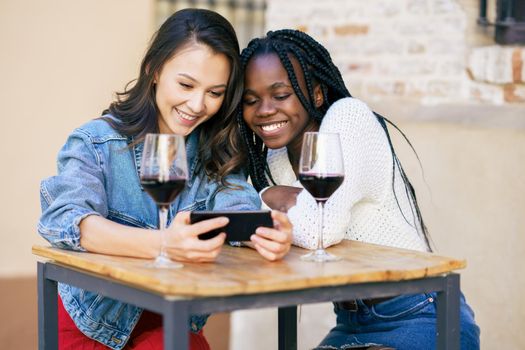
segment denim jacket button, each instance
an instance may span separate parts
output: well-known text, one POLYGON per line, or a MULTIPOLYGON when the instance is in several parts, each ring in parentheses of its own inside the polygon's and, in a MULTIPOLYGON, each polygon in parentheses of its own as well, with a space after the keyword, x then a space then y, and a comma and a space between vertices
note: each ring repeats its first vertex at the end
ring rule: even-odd
POLYGON ((117 344, 119 344, 123 341, 122 340, 117 338, 114 336, 112 336, 111 340, 117 344))

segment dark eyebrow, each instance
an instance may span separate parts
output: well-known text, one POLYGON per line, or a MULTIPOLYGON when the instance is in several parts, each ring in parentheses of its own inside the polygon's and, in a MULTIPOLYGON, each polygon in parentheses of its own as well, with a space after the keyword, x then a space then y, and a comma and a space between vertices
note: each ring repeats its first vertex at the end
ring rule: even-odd
MULTIPOLYGON (((196 83, 199 83, 195 78, 185 73, 179 73, 178 75, 186 78, 196 83)), ((227 88, 227 84, 220 84, 218 85, 213 86, 210 88, 227 88)))
MULTIPOLYGON (((269 90, 273 90, 275 89, 284 87, 289 88, 293 88, 293 87, 283 82, 275 82, 267 89, 269 90)), ((256 94, 253 90, 247 89, 245 89, 243 93, 246 94, 256 94)))
POLYGON ((270 89, 274 89, 284 87, 289 87, 289 88, 293 87, 283 82, 277 82, 275 83, 270 86, 270 89))

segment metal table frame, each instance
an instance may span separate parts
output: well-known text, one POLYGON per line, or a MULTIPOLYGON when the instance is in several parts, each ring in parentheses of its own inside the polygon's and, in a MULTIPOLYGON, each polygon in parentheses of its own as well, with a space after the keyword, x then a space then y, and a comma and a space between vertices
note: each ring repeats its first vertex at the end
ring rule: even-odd
POLYGON ((375 298, 414 293, 437 292, 437 349, 459 350, 459 307, 460 301, 459 274, 453 273, 419 279, 391 282, 379 282, 320 287, 289 291, 218 297, 201 297, 165 296, 126 285, 107 278, 51 262, 38 262, 38 317, 39 349, 58 349, 57 322, 57 282, 66 283, 161 314, 163 318, 164 334, 164 348, 178 350, 188 349, 189 315, 231 311, 242 309, 278 307, 278 322, 279 350, 297 350, 297 318, 296 305, 301 304, 344 300, 361 298, 375 298))

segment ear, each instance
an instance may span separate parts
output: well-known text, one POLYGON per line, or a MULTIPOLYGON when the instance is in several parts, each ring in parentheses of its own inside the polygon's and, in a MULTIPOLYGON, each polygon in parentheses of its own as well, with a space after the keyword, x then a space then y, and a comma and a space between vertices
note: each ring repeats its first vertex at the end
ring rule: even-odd
MULTIPOLYGON (((153 85, 156 85, 158 81, 158 72, 155 72, 154 75, 153 85)), ((149 64, 148 64, 145 69, 146 74, 149 74, 150 72, 150 68, 149 64)))
POLYGON ((314 104, 316 108, 318 108, 323 105, 324 101, 324 98, 322 90, 321 84, 317 84, 314 88, 313 94, 314 96, 314 104))

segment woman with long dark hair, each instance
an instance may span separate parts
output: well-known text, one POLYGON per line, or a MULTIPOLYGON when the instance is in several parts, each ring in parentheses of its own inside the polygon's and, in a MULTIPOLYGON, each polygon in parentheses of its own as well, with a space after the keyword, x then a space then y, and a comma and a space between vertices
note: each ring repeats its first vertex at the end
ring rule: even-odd
MULTIPOLYGON (((190 225, 189 212, 196 210, 250 210, 260 207, 259 196, 246 181, 242 168, 235 126, 235 109, 242 96, 242 72, 239 60, 239 46, 234 30, 227 20, 215 12, 199 9, 186 9, 176 13, 166 20, 154 36, 142 62, 138 79, 127 87, 100 117, 85 124, 72 133, 58 155, 58 175, 43 180, 41 186, 42 215, 38 225, 38 232, 53 245, 60 248, 114 255, 148 258, 157 256, 161 242, 156 205, 141 186, 139 178, 145 136, 149 133, 174 134, 184 136, 190 177, 177 198, 168 209, 168 228, 163 231, 167 244, 166 253, 171 260, 197 262, 211 262, 215 260, 225 240, 224 232, 208 240, 199 240, 199 234, 225 226, 227 218, 217 218, 190 225)), ((129 304, 122 303, 66 284, 59 284, 59 349, 162 349, 162 317, 129 304)), ((291 239, 291 226, 284 213, 272 212, 276 228, 260 228, 252 237, 256 249, 268 260, 278 260, 289 250, 291 239)), ((193 349, 209 349, 201 330, 207 319, 207 315, 192 315, 190 322, 190 344, 193 349)))
MULTIPOLYGON (((269 32, 266 37, 252 40, 240 56, 245 72, 245 87, 242 106, 238 114, 238 121, 247 152, 249 174, 262 199, 269 207, 287 211, 293 226, 293 244, 309 249, 315 249, 319 238, 316 202, 298 181, 300 152, 304 133, 310 131, 338 133, 341 140, 345 173, 343 183, 326 203, 324 226, 324 247, 336 244, 345 238, 421 251, 431 251, 430 242, 416 198, 414 189, 404 171, 394 149, 387 126, 391 123, 384 117, 370 110, 366 104, 351 96, 338 69, 325 48, 310 36, 300 31, 287 29, 269 32)), ((321 349, 347 349, 353 345, 379 343, 399 349, 433 349, 435 340, 435 295, 430 293, 382 299, 350 300, 334 304, 338 325, 323 339, 321 349)), ((479 329, 474 322, 473 313, 462 297, 461 306, 461 341, 463 349, 479 349, 479 329)))

